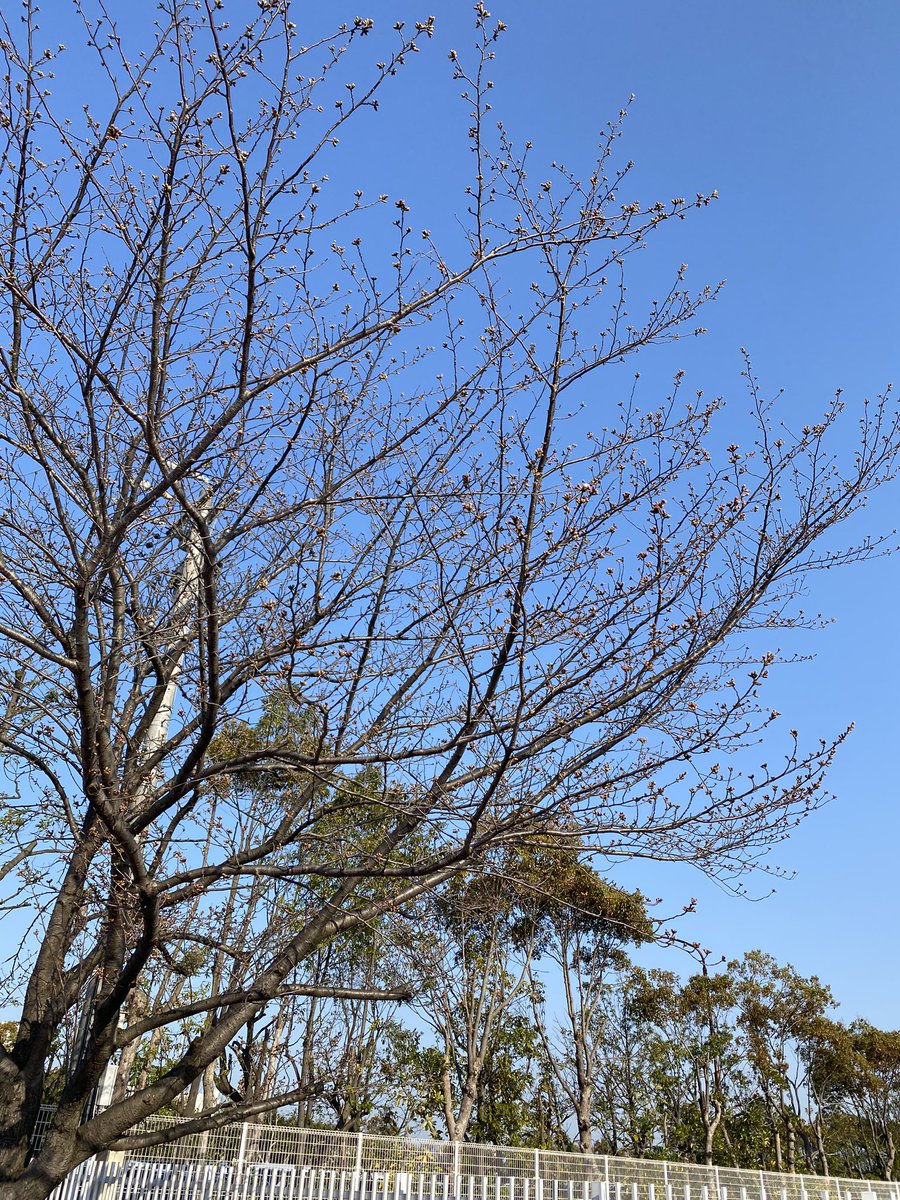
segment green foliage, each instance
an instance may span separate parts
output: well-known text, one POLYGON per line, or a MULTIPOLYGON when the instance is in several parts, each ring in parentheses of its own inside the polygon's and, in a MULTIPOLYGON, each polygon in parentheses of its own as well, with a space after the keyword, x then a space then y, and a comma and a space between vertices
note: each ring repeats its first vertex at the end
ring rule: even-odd
POLYGON ((536 1133, 532 1095, 535 1061, 539 1054, 539 1036, 531 1021, 523 1014, 515 1014, 501 1024, 491 1043, 482 1074, 479 1102, 467 1133, 470 1140, 512 1146, 535 1145, 536 1133))
POLYGON ((653 939, 654 927, 646 911, 646 901, 640 893, 628 891, 603 878, 587 858, 581 845, 572 839, 547 837, 515 845, 500 856, 495 877, 519 906, 522 925, 535 928, 541 941, 551 937, 553 929, 565 928, 568 932, 589 934, 602 938, 610 945, 638 944, 653 939))

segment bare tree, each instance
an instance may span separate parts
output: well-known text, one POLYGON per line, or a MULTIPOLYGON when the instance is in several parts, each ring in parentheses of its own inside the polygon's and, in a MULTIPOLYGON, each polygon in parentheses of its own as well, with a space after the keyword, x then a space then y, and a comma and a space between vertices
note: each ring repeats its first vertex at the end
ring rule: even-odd
MULTIPOLYGON (((564 826, 605 855, 688 860, 719 874, 751 864, 815 805, 830 748, 797 749, 743 780, 727 764, 771 715, 758 696, 773 656, 744 650, 745 633, 803 620, 792 601, 810 571, 865 557, 874 547, 820 541, 895 470, 898 423, 884 400, 865 408, 846 470, 826 449, 841 403, 797 433, 781 430, 749 379, 756 433, 716 458, 708 435, 719 405, 684 396, 680 375, 671 394, 642 411, 616 371, 602 394, 595 373, 648 346, 695 332, 708 289, 689 293, 680 271, 645 308, 624 290, 628 256, 669 220, 708 200, 637 203, 613 157, 620 123, 608 129, 584 181, 557 165, 532 177, 509 132, 489 114, 491 60, 503 27, 476 5, 477 46, 469 60, 452 52, 474 171, 460 205, 466 234, 442 247, 402 198, 375 199, 327 180, 347 123, 373 119, 380 95, 436 30, 431 17, 381 34, 363 17, 300 43, 288 0, 266 0, 241 27, 227 28, 218 3, 166 0, 130 41, 99 4, 72 59, 45 46, 32 3, 2 37, 0 413, 0 645, 10 909, 26 903, 40 937, 25 937, 12 966, 21 1019, 12 1049, 0 1052, 0 1197, 40 1198, 88 1155, 171 1137, 132 1129, 143 1117, 180 1098, 299 976, 317 946, 431 890, 493 844, 564 826), (149 973, 230 893, 269 880, 298 918, 263 955, 229 959, 226 990, 188 1001, 176 995, 143 1016, 131 1000, 149 973), (206 1017, 165 1070, 83 1122, 83 1105, 118 1052, 202 1012, 206 1017), (81 1047, 41 1146, 28 1156, 54 1037, 95 980, 81 1047), (250 843, 235 835, 224 779, 274 770, 293 782, 261 815, 250 843), (296 737, 270 735, 217 757, 215 739, 237 717, 251 725, 269 692, 286 693, 304 718, 296 737), (106 97, 76 116, 54 97, 52 73, 91 71, 106 97)), ((191 1119, 199 1129, 262 1111, 278 1098, 207 1105, 191 1119)))

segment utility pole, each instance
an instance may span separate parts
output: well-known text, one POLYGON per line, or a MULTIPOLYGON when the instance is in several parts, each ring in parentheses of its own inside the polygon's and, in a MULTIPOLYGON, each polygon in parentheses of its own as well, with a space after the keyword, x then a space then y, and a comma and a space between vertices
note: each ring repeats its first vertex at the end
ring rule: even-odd
MULTIPOLYGON (((194 524, 188 523, 186 529, 180 533, 184 546, 185 555, 173 587, 174 594, 171 649, 185 638, 196 612, 203 559, 203 547, 194 524)), ((184 656, 184 649, 176 653, 158 710, 146 734, 145 753, 149 757, 156 753, 168 740, 177 697, 184 656)), ((107 1151, 97 1157, 99 1175, 96 1200, 114 1200, 125 1155, 121 1152, 107 1151)), ((104 1068, 88 1106, 88 1116, 112 1105, 115 1096, 120 1062, 111 1057, 104 1068)), ((200 506, 200 513, 205 521, 212 506, 208 497, 200 506)))
MULTIPOLYGON (((189 631, 196 612, 203 561, 203 546, 195 526, 189 524, 178 533, 184 547, 184 558, 173 585, 173 614, 170 650, 176 655, 170 663, 169 676, 156 714, 146 734, 144 745, 146 755, 150 757, 163 747, 168 739, 174 714, 185 650, 176 650, 189 631)), ((112 1058, 107 1063, 86 1106, 86 1119, 110 1105, 115 1095, 119 1063, 112 1058)), ((94 978, 89 982, 83 998, 76 1039, 69 1061, 69 1071, 74 1070, 82 1058, 90 1024, 90 1018, 99 982, 94 978)), ((97 1159, 102 1172, 97 1200, 101 1200, 109 1194, 118 1174, 113 1162, 121 1156, 108 1152, 97 1159)), ((200 512, 205 520, 212 506, 208 497, 200 506, 200 512)))

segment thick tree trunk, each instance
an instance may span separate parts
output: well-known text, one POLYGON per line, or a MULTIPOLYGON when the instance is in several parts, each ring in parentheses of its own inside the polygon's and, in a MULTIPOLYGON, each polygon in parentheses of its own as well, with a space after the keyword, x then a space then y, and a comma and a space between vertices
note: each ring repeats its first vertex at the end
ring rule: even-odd
POLYGON ((478 1098, 478 1075, 470 1071, 466 1077, 463 1087, 458 1110, 454 1119, 452 1131, 450 1131, 450 1140, 456 1142, 463 1141, 473 1116, 478 1098))
POLYGON ((715 1128, 708 1126, 705 1131, 704 1158, 705 1164, 708 1168, 713 1166, 713 1148, 714 1144, 715 1128))
POLYGON ((75 1134, 81 1118, 81 1105, 71 1105, 66 1109, 57 1109, 55 1116, 56 1129, 48 1132, 43 1141, 39 1167, 36 1162, 29 1167, 25 1167, 28 1149, 27 1143, 25 1155, 16 1165, 14 1174, 10 1174, 5 1181, 0 1181, 0 1200, 44 1200, 75 1166, 89 1156, 85 1153, 77 1154, 75 1150, 75 1134))
POLYGON ((28 1123, 30 1115, 26 1108, 26 1092, 24 1075, 7 1055, 0 1053, 0 1093, 3 1097, 3 1102, 0 1106, 0 1180, 15 1179, 24 1167, 28 1151, 28 1123))
POLYGON ((722 1118, 722 1106, 717 1102, 710 1103, 708 1099, 701 1104, 701 1117, 704 1130, 704 1162, 707 1167, 712 1167, 714 1158, 714 1147, 715 1135, 722 1118))
POLYGON ((590 1096, 581 1096, 577 1113, 577 1122, 579 1149, 587 1155, 593 1152, 593 1141, 590 1096))

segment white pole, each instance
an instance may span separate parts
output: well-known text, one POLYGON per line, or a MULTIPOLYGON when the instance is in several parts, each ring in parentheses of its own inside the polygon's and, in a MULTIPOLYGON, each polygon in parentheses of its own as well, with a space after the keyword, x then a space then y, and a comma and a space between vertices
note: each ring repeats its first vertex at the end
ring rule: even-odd
POLYGON ((241 1126, 241 1131, 237 1157, 237 1177, 239 1181, 243 1179, 245 1164, 248 1133, 248 1123, 244 1122, 241 1126))
MULTIPOLYGON (((183 614, 181 624, 174 633, 173 642, 179 641, 188 627, 201 574, 202 547, 192 526, 185 540, 185 555, 176 585, 175 604, 176 616, 180 608, 183 614)), ((145 752, 148 757, 156 753, 167 741, 175 705, 184 655, 182 651, 174 661, 159 708, 145 735, 145 752)), ((104 1068, 89 1104, 91 1114, 108 1107, 112 1102, 117 1076, 118 1064, 111 1059, 104 1068)), ((210 511, 208 501, 200 505, 204 520, 210 511)), ((85 1020, 85 1033, 89 1022, 85 1020)))

